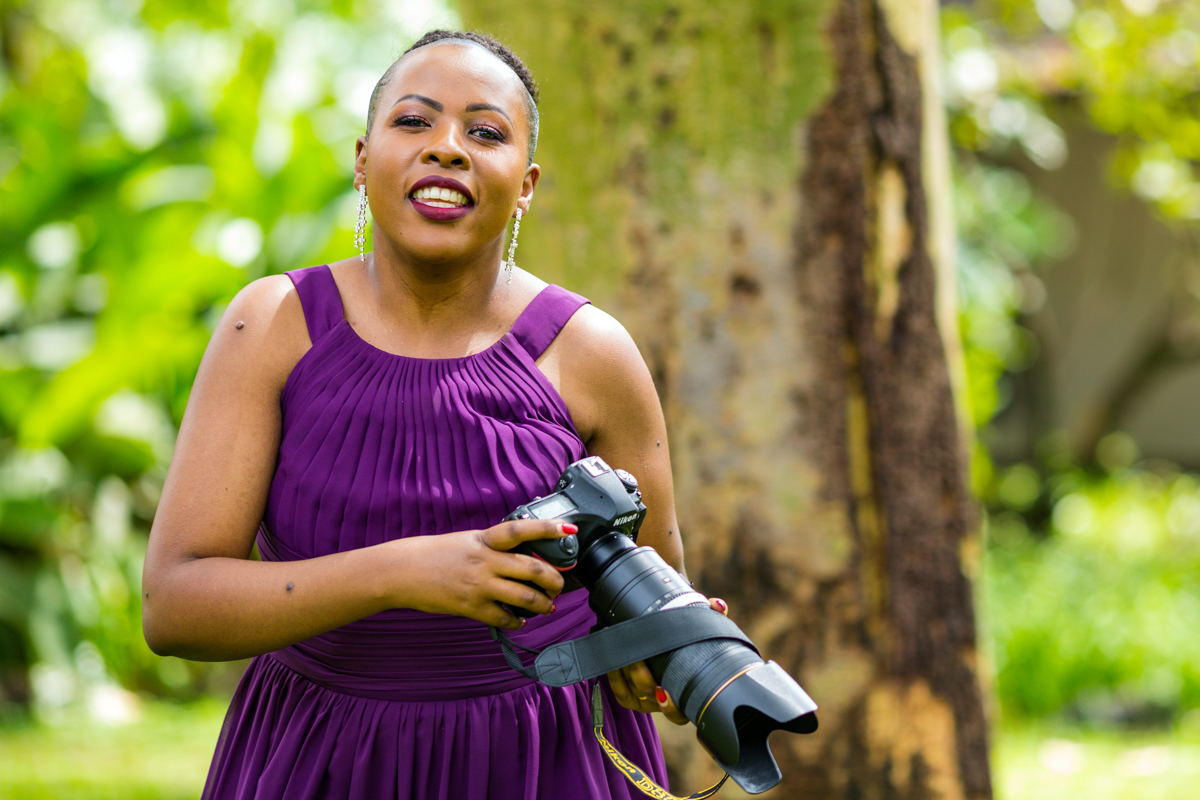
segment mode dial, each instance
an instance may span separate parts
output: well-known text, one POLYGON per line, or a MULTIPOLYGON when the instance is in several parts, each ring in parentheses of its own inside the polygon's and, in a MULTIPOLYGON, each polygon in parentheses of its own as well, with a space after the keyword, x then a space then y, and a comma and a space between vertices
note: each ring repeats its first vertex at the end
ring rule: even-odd
POLYGON ((622 469, 615 469, 614 472, 628 493, 632 494, 638 491, 638 481, 632 474, 622 469))

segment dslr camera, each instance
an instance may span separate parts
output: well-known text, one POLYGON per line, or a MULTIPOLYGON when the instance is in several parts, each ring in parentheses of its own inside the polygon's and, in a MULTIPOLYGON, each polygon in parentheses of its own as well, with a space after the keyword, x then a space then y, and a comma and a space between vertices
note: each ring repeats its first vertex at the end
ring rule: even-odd
MULTIPOLYGON (((524 542, 513 550, 538 557, 585 587, 600 627, 684 606, 709 606, 708 601, 650 547, 637 547, 635 538, 646 513, 636 479, 626 471, 612 468, 595 455, 567 466, 552 493, 517 508, 505 519, 560 519, 577 525, 578 533, 565 537, 524 542)), ((807 734, 817 729, 816 703, 776 662, 763 660, 753 648, 740 641, 716 637, 651 656, 646 662, 655 678, 696 727, 698 740, 744 790, 757 794, 777 784, 783 777, 766 741, 769 734, 778 729, 807 734)), ((522 609, 509 609, 526 617, 533 614, 522 609)))

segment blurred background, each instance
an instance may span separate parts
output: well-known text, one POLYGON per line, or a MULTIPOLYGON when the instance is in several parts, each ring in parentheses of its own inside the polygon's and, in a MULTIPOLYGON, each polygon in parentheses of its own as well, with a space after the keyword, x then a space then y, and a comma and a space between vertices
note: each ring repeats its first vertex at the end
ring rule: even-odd
MULTIPOLYGON (((197 797, 238 665, 192 663, 150 654, 140 632, 139 585, 146 538, 189 389, 212 326, 235 291, 258 276, 344 257, 353 250, 352 154, 371 90, 383 68, 425 29, 460 24, 452 3, 370 0, 0 0, 0 795, 7 797, 197 797)), ((1200 333, 1200 3, 1165 0, 982 0, 941 5, 941 83, 952 145, 960 325, 975 438, 971 446, 971 480, 985 510, 983 567, 977 583, 998 797, 1192 797, 1200 769, 1200 333)))

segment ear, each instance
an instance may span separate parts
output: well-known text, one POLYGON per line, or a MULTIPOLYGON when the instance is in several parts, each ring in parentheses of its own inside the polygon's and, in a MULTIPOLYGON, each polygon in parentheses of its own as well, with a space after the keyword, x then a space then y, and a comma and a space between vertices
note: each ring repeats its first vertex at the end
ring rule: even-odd
POLYGON ((366 177, 365 173, 366 163, 366 156, 367 136, 361 136, 356 139, 355 148, 354 185, 356 189, 361 185, 365 185, 366 177))
POLYGON ((517 204, 521 210, 523 215, 528 213, 534 191, 540 176, 540 166, 535 163, 529 166, 526 171, 517 204))

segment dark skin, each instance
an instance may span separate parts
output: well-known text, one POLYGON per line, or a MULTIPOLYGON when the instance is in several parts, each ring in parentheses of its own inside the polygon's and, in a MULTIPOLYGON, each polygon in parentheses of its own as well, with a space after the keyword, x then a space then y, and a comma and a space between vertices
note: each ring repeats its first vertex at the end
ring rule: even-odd
MULTIPOLYGON (((519 542, 566 535, 561 521, 526 520, 433 536, 400 538, 371 547, 294 562, 261 562, 248 559, 274 473, 281 435, 280 395, 290 372, 311 345, 298 297, 287 276, 271 276, 251 283, 232 300, 207 349, 190 398, 154 524, 144 569, 144 632, 154 652, 197 660, 230 660, 266 653, 390 608, 454 614, 511 630, 524 624, 499 603, 549 615, 563 586, 562 576, 537 559, 510 552, 519 542)), ((361 338, 381 350, 419 358, 453 358, 480 352, 501 337, 546 283, 518 268, 508 285, 500 267, 507 223, 518 208, 528 212, 541 169, 527 160, 528 128, 522 83, 499 59, 473 44, 438 43, 415 50, 401 61, 383 97, 371 130, 356 145, 355 186, 366 184, 374 223, 374 251, 363 264, 356 256, 330 265, 350 323, 361 338), (435 220, 418 213, 412 185, 430 175, 450 177, 468 189, 471 208, 457 220, 435 220)), ((639 539, 682 572, 682 548, 676 525, 665 423, 649 373, 628 333, 606 313, 587 305, 574 315, 536 364, 562 396, 588 452, 638 475, 649 510, 639 539)), ((618 702, 639 711, 662 711, 675 722, 687 721, 668 698, 660 704, 655 680, 643 663, 608 675, 618 702)))

